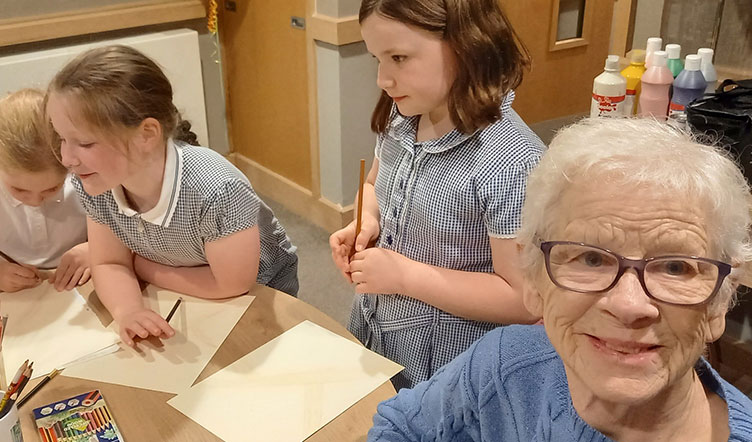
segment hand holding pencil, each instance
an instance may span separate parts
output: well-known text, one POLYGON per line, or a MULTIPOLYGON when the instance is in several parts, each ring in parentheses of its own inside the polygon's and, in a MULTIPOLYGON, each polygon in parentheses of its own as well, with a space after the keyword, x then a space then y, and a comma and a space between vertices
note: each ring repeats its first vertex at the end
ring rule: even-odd
POLYGON ((345 227, 337 231, 330 236, 330 246, 334 263, 348 282, 352 282, 349 271, 349 262, 354 254, 367 248, 369 244, 377 238, 380 230, 379 225, 379 220, 366 210, 364 210, 364 203, 363 199, 365 191, 366 178, 365 169, 365 160, 361 160, 360 167, 360 182, 358 196, 355 209, 355 220, 345 227))
POLYGON ((120 336, 123 343, 132 347, 136 346, 136 340, 141 339, 145 339, 151 336, 165 339, 174 336, 175 330, 169 325, 169 321, 175 313, 183 298, 178 298, 167 317, 163 318, 157 313, 152 310, 145 307, 136 311, 131 312, 116 319, 119 326, 120 336))

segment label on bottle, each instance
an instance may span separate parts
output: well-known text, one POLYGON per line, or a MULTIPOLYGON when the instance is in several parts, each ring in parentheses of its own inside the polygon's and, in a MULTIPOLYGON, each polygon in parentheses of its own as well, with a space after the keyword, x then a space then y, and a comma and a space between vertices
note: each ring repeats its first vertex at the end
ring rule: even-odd
POLYGON ((624 103, 624 116, 630 116, 636 114, 635 98, 636 100, 636 89, 627 89, 625 98, 624 103))
POLYGON ((686 121, 686 113, 685 106, 674 102, 670 102, 669 107, 668 116, 669 118, 677 121, 682 122, 686 121))
POLYGON ((593 117, 602 116, 615 117, 619 117, 627 115, 625 109, 632 109, 627 107, 625 100, 626 96, 625 95, 617 96, 606 96, 593 93, 592 95, 591 110, 590 116, 593 117))

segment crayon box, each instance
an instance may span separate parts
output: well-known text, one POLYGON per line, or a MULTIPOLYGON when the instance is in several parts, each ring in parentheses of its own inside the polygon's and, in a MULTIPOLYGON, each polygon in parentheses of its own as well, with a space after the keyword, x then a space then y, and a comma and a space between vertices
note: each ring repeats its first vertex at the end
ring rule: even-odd
POLYGON ((106 403, 99 390, 94 390, 73 397, 51 403, 33 410, 34 417, 42 442, 123 442, 124 440, 114 420, 106 403))

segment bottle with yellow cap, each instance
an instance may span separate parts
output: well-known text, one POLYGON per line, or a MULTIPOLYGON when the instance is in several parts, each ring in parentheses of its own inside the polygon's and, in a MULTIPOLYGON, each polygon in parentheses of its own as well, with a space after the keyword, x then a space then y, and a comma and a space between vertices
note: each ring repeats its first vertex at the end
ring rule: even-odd
POLYGON ((641 86, 641 78, 645 71, 645 50, 635 49, 630 52, 630 65, 621 71, 621 75, 626 78, 626 95, 625 99, 624 112, 626 116, 636 115, 641 86))

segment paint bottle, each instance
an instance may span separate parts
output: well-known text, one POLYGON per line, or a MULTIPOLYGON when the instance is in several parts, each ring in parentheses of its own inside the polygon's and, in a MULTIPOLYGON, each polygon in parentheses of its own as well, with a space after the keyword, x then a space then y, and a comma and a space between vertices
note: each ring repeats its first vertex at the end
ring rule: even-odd
POLYGON ((630 65, 621 71, 621 75, 625 77, 627 83, 626 87, 625 110, 625 115, 630 116, 636 114, 640 91, 641 91, 641 78, 645 71, 645 51, 637 49, 631 51, 630 58, 630 65))
POLYGON ((669 102, 669 89, 673 82, 673 76, 667 66, 667 55, 665 51, 654 51, 651 57, 651 64, 641 78, 641 92, 638 105, 638 115, 643 116, 652 116, 659 120, 665 120, 667 115, 669 102))
POLYGON ((617 55, 609 55, 605 63, 604 72, 597 76, 594 80, 590 116, 595 117, 601 116, 606 117, 618 117, 625 116, 625 102, 627 81, 619 72, 619 61, 620 57, 617 55))
POLYGON ((714 50, 710 48, 700 48, 697 53, 701 58, 701 65, 700 69, 707 84, 705 92, 707 93, 711 93, 715 92, 717 81, 717 74, 712 61, 714 54, 714 50))
POLYGON ((667 62, 668 67, 671 71, 674 78, 676 78, 684 68, 684 66, 680 57, 681 50, 681 46, 678 44, 667 44, 665 48, 668 57, 667 62))
POLYGON ((653 52, 661 50, 662 46, 662 38, 658 37, 651 37, 647 39, 646 50, 646 68, 649 68, 651 63, 651 55, 653 52))
POLYGON ((681 123, 686 122, 685 106, 694 100, 703 96, 706 88, 707 84, 700 70, 701 62, 701 58, 699 55, 691 54, 686 56, 684 69, 674 81, 673 86, 673 94, 669 108, 669 117, 674 120, 681 123))

